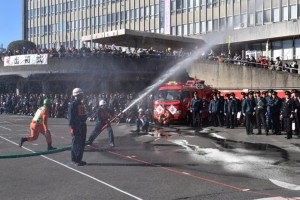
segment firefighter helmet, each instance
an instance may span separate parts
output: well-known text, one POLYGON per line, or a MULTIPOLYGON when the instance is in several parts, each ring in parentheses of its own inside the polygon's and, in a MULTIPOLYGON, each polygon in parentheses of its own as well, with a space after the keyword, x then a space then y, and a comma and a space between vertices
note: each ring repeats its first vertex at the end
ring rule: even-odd
POLYGON ((51 100, 49 99, 44 99, 43 104, 46 105, 50 105, 51 104, 51 100))
POLYGON ((138 111, 139 112, 143 112, 144 111, 141 107, 138 111))
POLYGON ((107 104, 105 100, 102 100, 99 102, 99 106, 106 105, 107 104))
POLYGON ((82 94, 83 94, 83 90, 79 88, 74 88, 72 94, 74 95, 72 96, 76 96, 82 94))

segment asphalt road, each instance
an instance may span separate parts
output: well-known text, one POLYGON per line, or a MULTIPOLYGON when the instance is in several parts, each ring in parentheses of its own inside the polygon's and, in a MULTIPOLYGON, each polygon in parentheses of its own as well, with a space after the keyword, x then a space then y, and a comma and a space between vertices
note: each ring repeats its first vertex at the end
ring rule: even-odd
MULTIPOLYGON (((5 159, 0 159, 0 179, 1 185, 0 189, 1 199, 28 199, 32 200, 49 199, 106 199, 157 199, 161 200, 168 199, 263 199, 300 199, 300 163, 287 157, 287 153, 281 149, 269 145, 255 147, 231 141, 226 143, 207 137, 203 134, 195 134, 190 128, 178 126, 155 131, 148 135, 140 135, 130 132, 136 128, 127 124, 113 125, 116 147, 110 148, 108 144, 108 139, 105 131, 97 138, 93 146, 87 146, 84 155, 84 160, 89 164, 81 167, 73 165, 70 160, 70 151, 40 156, 5 159)), ((26 136, 29 132, 29 126, 32 116, 0 115, 0 155, 23 154, 46 150, 46 139, 41 135, 38 140, 31 143, 25 143, 23 148, 19 148, 18 144, 22 136, 26 136)), ((49 126, 52 133, 53 146, 60 148, 70 146, 71 139, 66 119, 57 119, 49 118, 49 126)), ((95 122, 88 122, 88 136, 92 131, 95 122)))

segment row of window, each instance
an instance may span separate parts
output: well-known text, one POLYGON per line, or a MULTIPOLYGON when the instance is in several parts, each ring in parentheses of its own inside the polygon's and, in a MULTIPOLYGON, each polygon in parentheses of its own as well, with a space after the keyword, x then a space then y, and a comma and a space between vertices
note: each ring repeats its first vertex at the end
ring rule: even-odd
MULTIPOLYGON (((184 36, 197 34, 215 31, 224 30, 227 28, 242 28, 256 25, 260 25, 271 22, 276 22, 295 19, 299 18, 299 13, 296 5, 292 5, 289 7, 282 7, 281 13, 279 8, 261 11, 254 14, 252 13, 221 18, 219 19, 204 21, 180 25, 174 26, 171 27, 171 34, 173 35, 184 36)), ((107 26, 122 25, 129 22, 133 23, 135 19, 135 21, 139 19, 141 20, 143 17, 137 9, 128 11, 115 13, 106 15, 78 20, 74 20, 69 22, 62 22, 54 24, 38 27, 34 27, 28 28, 28 36, 32 37, 38 35, 53 34, 59 32, 77 32, 90 27, 97 29, 97 28, 101 29, 107 26)), ((155 13, 155 17, 158 17, 158 13, 155 13)))

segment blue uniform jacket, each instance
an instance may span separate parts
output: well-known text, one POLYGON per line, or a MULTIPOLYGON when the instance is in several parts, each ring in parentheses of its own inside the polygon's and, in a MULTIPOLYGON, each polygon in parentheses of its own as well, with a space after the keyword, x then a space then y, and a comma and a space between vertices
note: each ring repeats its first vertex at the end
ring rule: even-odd
POLYGON ((75 128, 80 126, 81 125, 85 125, 86 119, 87 119, 86 112, 84 106, 80 100, 75 100, 69 105, 68 114, 69 125, 71 128, 75 128))
POLYGON ((221 104, 219 100, 214 100, 213 98, 210 102, 209 107, 209 112, 214 113, 216 113, 222 111, 221 104))
POLYGON ((256 106, 255 99, 246 99, 243 105, 242 110, 243 113, 251 113, 255 112, 256 106))

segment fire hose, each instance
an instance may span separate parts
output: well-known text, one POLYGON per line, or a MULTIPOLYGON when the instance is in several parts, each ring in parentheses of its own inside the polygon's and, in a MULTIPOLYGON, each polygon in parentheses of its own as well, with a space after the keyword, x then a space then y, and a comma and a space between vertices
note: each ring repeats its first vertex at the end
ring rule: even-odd
MULTIPOLYGON (((60 152, 67 151, 71 149, 71 146, 67 146, 69 147, 65 147, 52 150, 42 151, 29 153, 21 154, 2 154, 0 155, 0 159, 16 158, 29 157, 44 155, 57 153, 60 152)), ((107 123, 100 129, 99 134, 106 128, 107 128, 108 124, 109 124, 115 121, 122 113, 120 113, 116 115, 108 122, 110 123, 107 123)), ((90 142, 86 142, 85 145, 89 145, 92 143, 90 142)))

